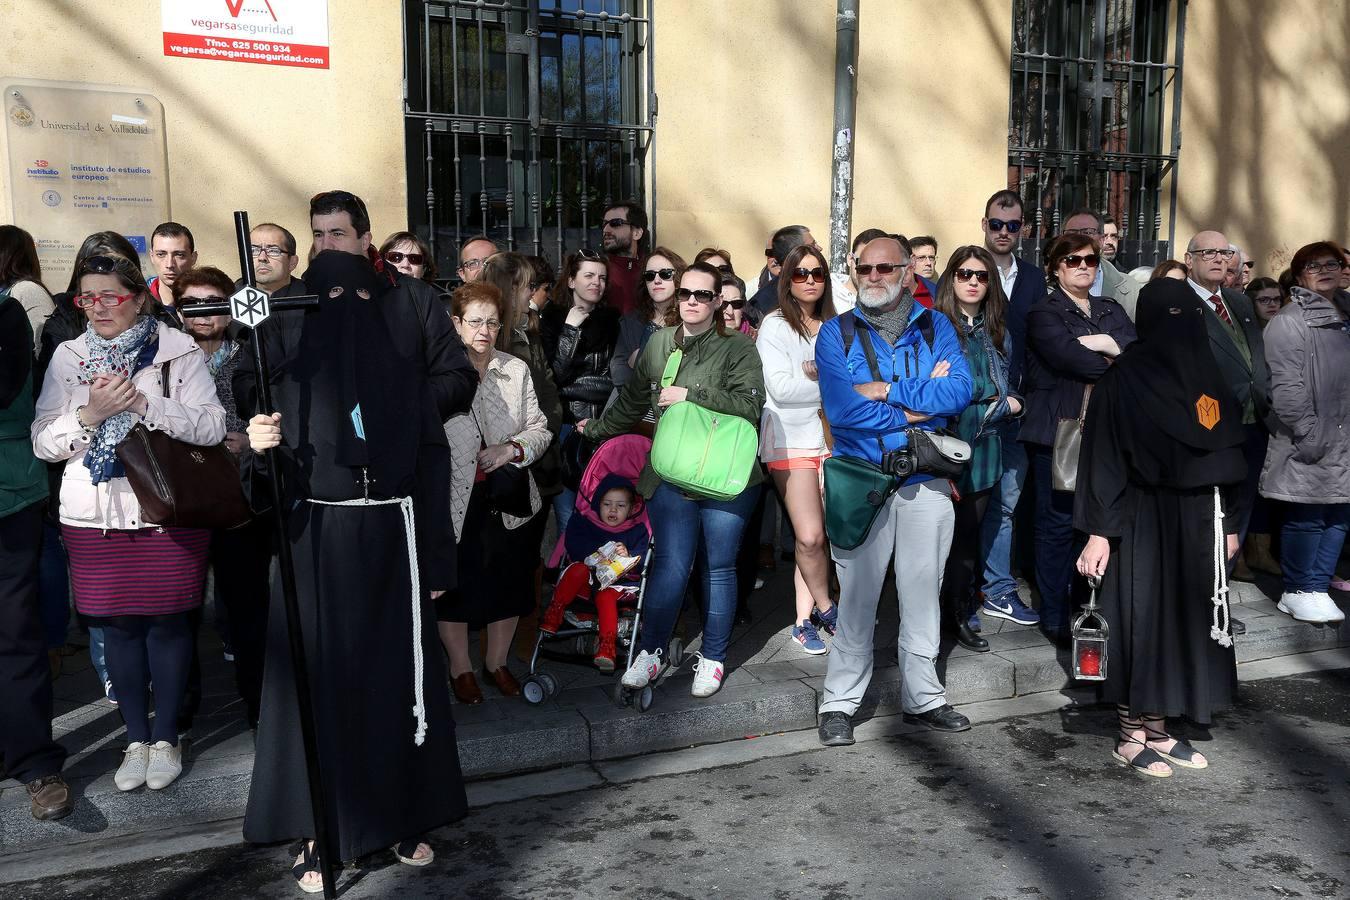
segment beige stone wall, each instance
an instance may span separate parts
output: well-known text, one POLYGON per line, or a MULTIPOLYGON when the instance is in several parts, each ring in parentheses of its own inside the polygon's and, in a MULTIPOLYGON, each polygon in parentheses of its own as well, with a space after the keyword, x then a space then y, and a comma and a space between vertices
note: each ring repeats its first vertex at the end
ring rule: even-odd
MULTIPOLYGON (((398 0, 329 0, 330 69, 319 70, 163 56, 160 3, 155 0, 116 3, 100 0, 0 0, 0 22, 5 23, 7 53, 0 57, 0 74, 40 79, 135 86, 154 94, 165 106, 172 216, 194 230, 202 264, 216 264, 233 273, 238 268, 231 211, 246 208, 254 222, 274 220, 296 233, 302 258, 309 246, 308 199, 319 191, 339 187, 355 192, 368 202, 375 241, 406 226, 407 212, 402 107, 402 11, 398 0)), ((7 188, 0 184, 0 209, 9 210, 7 188)))
POLYGON ((1183 137, 1178 194, 1178 237, 1181 247, 1197 229, 1218 228, 1255 257, 1257 274, 1278 275, 1300 245, 1330 237, 1343 243, 1350 240, 1350 48, 1350 1, 1332 0, 1191 0, 1187 11, 1182 109, 1183 137))
MULTIPOLYGON (((758 273, 767 236, 784 224, 806 224, 828 252, 835 32, 834 0, 723 0, 697 3, 699 15, 662 15, 671 5, 658 9, 655 67, 660 114, 656 142, 658 238, 688 255, 713 242, 731 251, 739 272, 758 273)), ((1006 138, 1011 12, 1005 0, 861 0, 854 232, 873 226, 938 236, 943 258, 956 244, 978 240, 983 201, 1006 182, 1006 138)))

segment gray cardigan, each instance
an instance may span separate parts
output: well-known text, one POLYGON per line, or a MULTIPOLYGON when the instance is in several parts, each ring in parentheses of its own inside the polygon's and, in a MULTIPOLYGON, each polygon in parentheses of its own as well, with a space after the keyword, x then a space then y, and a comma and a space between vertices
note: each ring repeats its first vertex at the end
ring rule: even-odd
POLYGON ((1264 332, 1265 353, 1271 376, 1271 403, 1276 423, 1261 475, 1260 493, 1268 498, 1301 503, 1350 503, 1350 329, 1341 313, 1350 314, 1350 293, 1337 292, 1336 305, 1322 296, 1297 286, 1291 290, 1291 302, 1268 324, 1264 332))

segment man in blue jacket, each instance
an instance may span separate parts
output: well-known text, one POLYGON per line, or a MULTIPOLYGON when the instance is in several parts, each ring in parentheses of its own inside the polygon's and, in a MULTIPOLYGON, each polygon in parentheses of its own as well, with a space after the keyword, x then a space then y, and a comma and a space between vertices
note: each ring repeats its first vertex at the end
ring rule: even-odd
MULTIPOLYGON (((973 383, 955 329, 946 317, 921 308, 902 284, 908 257, 898 240, 886 237, 872 240, 863 249, 856 268, 861 279, 857 307, 822 325, 816 344, 816 361, 824 411, 834 438, 833 454, 883 464, 883 454, 908 447, 907 429, 939 430, 970 403, 973 383), (849 330, 854 338, 844 346, 849 330)), ((876 612, 888 563, 894 555, 900 621, 898 646, 904 719, 941 731, 963 731, 970 722, 948 704, 934 666, 939 650, 939 588, 955 524, 949 481, 917 473, 902 480, 884 500, 863 543, 851 550, 832 545, 843 599, 820 707, 819 737, 827 747, 853 743, 852 717, 861 703, 872 674, 876 612)))

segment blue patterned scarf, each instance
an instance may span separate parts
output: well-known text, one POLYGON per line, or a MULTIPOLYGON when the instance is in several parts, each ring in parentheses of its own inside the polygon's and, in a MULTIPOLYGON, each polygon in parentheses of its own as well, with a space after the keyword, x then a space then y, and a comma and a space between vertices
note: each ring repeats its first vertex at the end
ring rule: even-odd
MULTIPOLYGON (((158 343, 152 340, 157 334, 157 321, 151 316, 142 316, 129 328, 112 339, 104 339, 88 325, 85 336, 89 352, 88 359, 81 363, 80 382, 89 385, 100 375, 114 375, 129 378, 152 361, 158 343)), ((96 484, 115 477, 124 477, 125 473, 116 455, 116 447, 127 435, 138 419, 134 412, 124 411, 104 420, 97 429, 83 462, 90 471, 92 483, 96 484)))

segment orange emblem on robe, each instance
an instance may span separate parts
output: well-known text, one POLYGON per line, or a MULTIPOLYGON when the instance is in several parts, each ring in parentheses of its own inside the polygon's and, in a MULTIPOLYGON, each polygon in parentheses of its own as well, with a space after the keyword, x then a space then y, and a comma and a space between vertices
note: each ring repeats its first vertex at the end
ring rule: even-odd
POLYGON ((1212 430, 1221 418, 1219 403, 1207 395, 1203 394, 1196 400, 1196 410, 1199 423, 1208 430, 1212 430))

